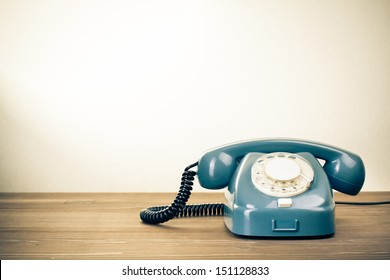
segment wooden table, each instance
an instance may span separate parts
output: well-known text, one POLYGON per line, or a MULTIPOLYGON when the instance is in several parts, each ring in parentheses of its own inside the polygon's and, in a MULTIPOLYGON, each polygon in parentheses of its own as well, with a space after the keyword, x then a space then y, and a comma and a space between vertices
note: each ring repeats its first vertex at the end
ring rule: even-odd
MULTIPOLYGON (((1 260, 12 259, 284 259, 390 259, 390 205, 360 206, 336 205, 336 235, 326 238, 290 239, 244 238, 233 235, 225 227, 222 217, 177 218, 162 225, 148 225, 141 222, 139 218, 140 209, 153 205, 170 204, 176 194, 170 193, 0 193, 0 256, 1 260)), ((355 197, 335 193, 336 200, 374 201, 379 200, 390 200, 390 192, 364 192, 355 197)), ((193 193, 188 203, 224 202, 223 192, 193 193)))

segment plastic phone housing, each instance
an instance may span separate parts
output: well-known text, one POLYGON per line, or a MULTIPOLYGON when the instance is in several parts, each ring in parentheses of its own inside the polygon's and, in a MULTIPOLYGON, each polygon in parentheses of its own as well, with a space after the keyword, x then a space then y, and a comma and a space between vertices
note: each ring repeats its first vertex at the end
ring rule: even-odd
POLYGON ((230 184, 225 194, 226 200, 224 214, 225 225, 233 234, 248 236, 281 237, 291 237, 324 236, 333 234, 335 231, 334 214, 335 205, 333 197, 333 193, 325 172, 315 157, 308 153, 297 153, 309 162, 314 170, 314 179, 309 189, 299 195, 288 198, 291 203, 288 207, 280 207, 279 201, 284 199, 264 194, 256 189, 251 180, 251 167, 254 163, 263 153, 248 153, 241 161, 233 176, 230 184))

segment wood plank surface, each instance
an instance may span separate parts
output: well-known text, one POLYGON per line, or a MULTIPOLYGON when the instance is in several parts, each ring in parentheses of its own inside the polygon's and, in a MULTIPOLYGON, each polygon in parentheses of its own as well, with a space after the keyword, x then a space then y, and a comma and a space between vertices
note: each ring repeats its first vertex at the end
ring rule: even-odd
MULTIPOLYGON (((266 238, 246 238, 235 236, 226 229, 222 217, 206 217, 178 218, 161 225, 147 225, 139 220, 140 209, 153 205, 170 204, 175 195, 171 193, 0 193, 0 256, 1 260, 12 259, 284 259, 390 259, 390 205, 359 206, 343 205, 336 205, 336 235, 326 238, 278 239, 266 238)), ((353 197, 336 193, 336 200, 369 201, 390 200, 390 192, 365 192, 353 197)), ((192 193, 189 203, 224 202, 224 195, 220 192, 192 193)))

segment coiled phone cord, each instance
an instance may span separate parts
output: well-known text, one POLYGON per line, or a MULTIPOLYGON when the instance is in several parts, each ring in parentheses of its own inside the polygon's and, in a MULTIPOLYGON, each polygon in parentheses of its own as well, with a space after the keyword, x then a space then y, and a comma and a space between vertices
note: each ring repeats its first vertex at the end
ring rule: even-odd
POLYGON ((187 205, 186 204, 191 194, 194 179, 197 173, 191 169, 199 164, 197 162, 186 167, 182 175, 180 189, 175 199, 170 206, 154 206, 143 209, 140 213, 140 217, 143 222, 150 224, 157 224, 166 222, 176 217, 205 216, 216 216, 223 215, 224 209, 224 203, 197 204, 187 205))

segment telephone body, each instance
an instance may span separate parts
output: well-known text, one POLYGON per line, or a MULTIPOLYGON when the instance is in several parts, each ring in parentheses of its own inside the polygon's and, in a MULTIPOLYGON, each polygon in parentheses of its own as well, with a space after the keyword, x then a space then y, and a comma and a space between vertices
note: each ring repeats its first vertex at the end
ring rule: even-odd
POLYGON ((351 195, 356 195, 362 188, 365 178, 365 170, 363 162, 358 155, 342 149, 310 141, 291 139, 263 139, 236 143, 216 148, 205 153, 198 162, 198 179, 201 186, 210 189, 219 189, 227 187, 225 194, 224 217, 225 224, 232 233, 245 236, 282 237, 296 237, 332 235, 335 231, 335 205, 332 189, 351 195), (323 167, 317 159, 325 160, 323 167))

